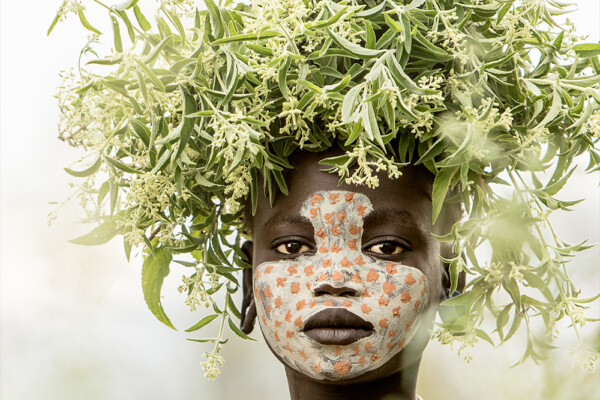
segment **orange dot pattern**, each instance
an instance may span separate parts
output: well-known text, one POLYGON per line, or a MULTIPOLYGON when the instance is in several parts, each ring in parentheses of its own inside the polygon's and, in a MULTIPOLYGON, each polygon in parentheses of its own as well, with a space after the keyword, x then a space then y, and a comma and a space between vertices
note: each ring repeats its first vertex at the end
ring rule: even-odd
POLYGON ((264 263, 254 268, 254 292, 261 329, 271 347, 288 366, 317 379, 347 379, 377 368, 396 354, 412 339, 428 301, 428 286, 426 277, 417 269, 394 262, 381 261, 362 253, 362 239, 364 218, 373 209, 368 197, 362 194, 344 191, 320 191, 309 197, 301 210, 301 215, 309 219, 314 228, 317 253, 309 256, 301 255, 291 260, 283 260, 264 263), (307 318, 327 308, 343 308, 372 323, 375 331, 372 335, 345 346, 321 345, 304 334, 303 327, 307 318))

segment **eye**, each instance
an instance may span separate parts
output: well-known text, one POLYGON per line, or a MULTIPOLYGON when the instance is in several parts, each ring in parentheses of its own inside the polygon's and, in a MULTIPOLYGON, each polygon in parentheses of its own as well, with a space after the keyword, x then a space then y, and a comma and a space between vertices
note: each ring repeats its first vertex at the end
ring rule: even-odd
POLYGON ((288 255, 292 255, 306 253, 312 251, 311 247, 305 244, 298 241, 289 241, 280 244, 276 247, 276 251, 280 253, 288 255))
POLYGON ((390 241, 383 241, 367 247, 366 251, 377 254, 390 255, 396 255, 401 254, 404 250, 404 246, 398 242, 390 241))

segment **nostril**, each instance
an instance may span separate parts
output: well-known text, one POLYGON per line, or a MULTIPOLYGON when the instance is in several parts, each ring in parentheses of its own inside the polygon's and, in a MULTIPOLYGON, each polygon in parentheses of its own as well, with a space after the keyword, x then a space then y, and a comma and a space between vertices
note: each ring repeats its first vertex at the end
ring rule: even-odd
POLYGON ((349 297, 356 296, 357 290, 347 287, 335 287, 329 284, 323 284, 314 289, 314 295, 317 296, 329 295, 342 296, 349 297))

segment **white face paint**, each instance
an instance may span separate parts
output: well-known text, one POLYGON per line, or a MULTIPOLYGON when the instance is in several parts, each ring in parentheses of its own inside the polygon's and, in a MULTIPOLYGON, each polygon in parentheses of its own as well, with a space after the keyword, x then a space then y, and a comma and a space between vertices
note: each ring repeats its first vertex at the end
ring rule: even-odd
POLYGON ((311 220, 315 233, 316 251, 314 255, 305 256, 301 255, 293 259, 262 263, 254 269, 254 293, 261 330, 272 349, 290 367, 315 379, 341 380, 358 376, 380 367, 404 348, 414 335, 427 306, 428 286, 426 277, 420 270, 397 263, 378 260, 362 253, 361 242, 364 218, 373 208, 366 195, 344 191, 322 191, 314 194, 302 204, 301 215, 311 220), (325 310, 317 325, 333 337, 340 338, 356 331, 372 333, 365 337, 350 339, 351 344, 323 344, 309 337, 311 330, 303 330, 308 319, 325 310), (353 314, 351 326, 362 319, 362 325, 372 326, 372 330, 350 330, 340 324, 323 316, 348 315, 347 311, 353 314))

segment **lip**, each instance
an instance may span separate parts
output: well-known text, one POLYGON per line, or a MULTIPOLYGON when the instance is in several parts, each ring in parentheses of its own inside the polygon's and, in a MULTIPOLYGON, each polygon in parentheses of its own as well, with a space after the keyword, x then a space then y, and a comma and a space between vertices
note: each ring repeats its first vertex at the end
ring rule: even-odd
POLYGON ((302 330, 308 337, 324 345, 347 345, 369 336, 374 332, 372 324, 353 313, 345 309, 339 308, 328 308, 317 313, 306 320, 302 330))

